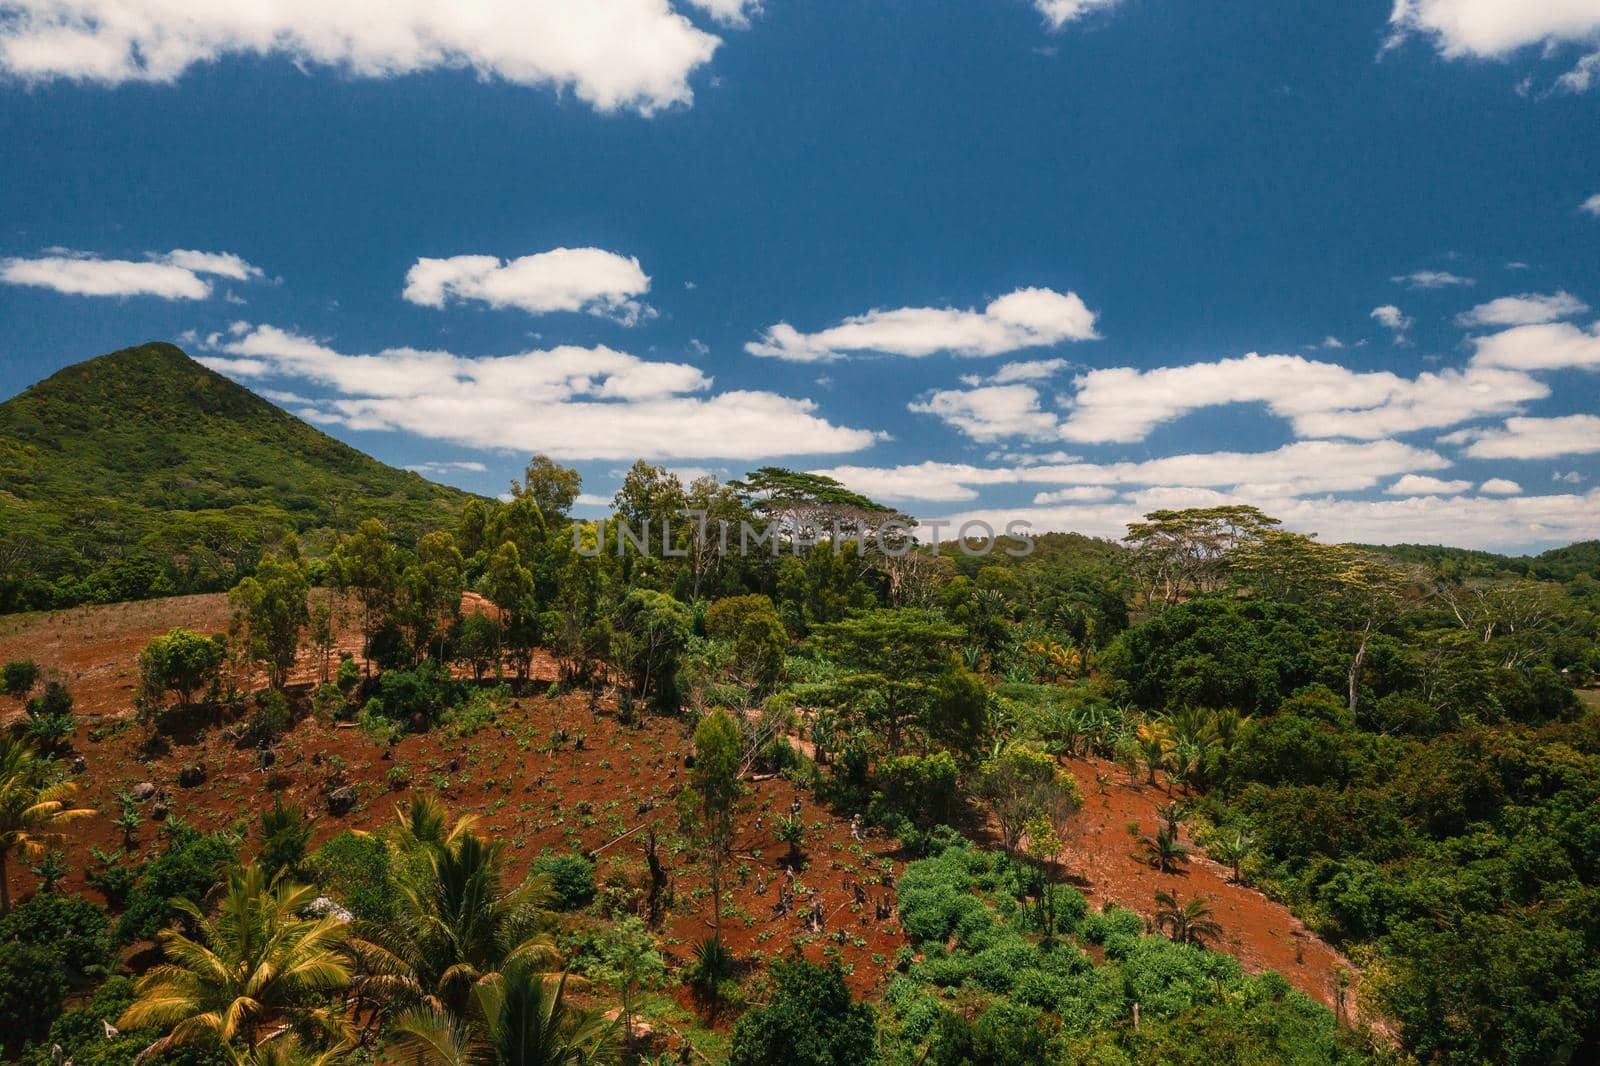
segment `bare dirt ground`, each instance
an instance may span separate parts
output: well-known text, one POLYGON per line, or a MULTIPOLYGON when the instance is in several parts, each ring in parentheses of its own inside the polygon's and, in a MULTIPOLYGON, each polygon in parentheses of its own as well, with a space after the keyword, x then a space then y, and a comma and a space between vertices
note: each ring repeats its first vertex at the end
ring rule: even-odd
MULTIPOLYGON (((438 793, 456 813, 476 813, 487 832, 502 842, 519 875, 542 853, 597 852, 601 876, 642 876, 645 826, 658 828, 674 901, 662 932, 666 951, 681 963, 713 928, 706 869, 687 851, 671 854, 665 842, 677 820, 673 803, 692 744, 683 720, 646 717, 636 726, 622 724, 611 701, 575 692, 553 700, 535 693, 515 698, 497 723, 462 738, 442 729, 383 746, 350 725, 329 726, 306 717, 279 743, 271 769, 262 769, 258 752, 230 741, 215 722, 190 722, 153 755, 131 717, 137 653, 150 638, 179 625, 206 634, 223 629, 228 611, 225 596, 206 595, 0 618, 0 662, 29 656, 70 685, 81 723, 73 747, 86 760, 77 800, 102 814, 79 824, 66 851, 69 889, 82 891, 93 848, 114 852, 124 844, 113 824, 119 793, 144 780, 156 785, 174 814, 203 829, 230 828, 249 834, 275 794, 319 814, 312 846, 344 829, 373 830, 394 818, 394 805, 414 792, 438 793), (346 782, 357 791, 357 804, 340 818, 326 812, 325 791, 346 782), (187 789, 177 784, 180 768, 202 767, 205 781, 187 789)), ((857 993, 870 993, 888 977, 903 939, 895 919, 876 920, 873 904, 884 891, 884 876, 904 868, 891 840, 870 834, 856 841, 849 823, 780 776, 750 780, 740 808, 735 854, 726 867, 724 935, 739 959, 772 959, 798 946, 812 959, 838 958, 857 993), (808 830, 794 892, 799 912, 820 896, 827 919, 821 934, 810 931, 802 914, 775 915, 788 847, 774 839, 775 822, 798 802, 808 830), (868 902, 856 903, 859 884, 868 902)), ((1181 873, 1160 874, 1139 859, 1127 824, 1153 833, 1167 795, 1161 787, 1131 784, 1113 764, 1081 759, 1068 762, 1086 800, 1069 833, 1065 869, 1089 899, 1154 915, 1156 891, 1206 898, 1225 933, 1218 947, 1236 956, 1248 970, 1276 969, 1298 988, 1332 1008, 1339 971, 1356 969, 1273 900, 1230 880, 1227 870, 1197 854, 1181 873)), ((531 692, 540 694, 555 674, 554 662, 542 654, 535 659, 531 692)), ((307 655, 291 679, 302 685, 318 680, 322 665, 307 655)), ((26 896, 36 880, 20 863, 12 863, 12 890, 26 896)), ((359 648, 352 612, 346 612, 338 647, 359 648)), ((140 850, 156 839, 155 826, 147 821, 133 847, 140 850)))

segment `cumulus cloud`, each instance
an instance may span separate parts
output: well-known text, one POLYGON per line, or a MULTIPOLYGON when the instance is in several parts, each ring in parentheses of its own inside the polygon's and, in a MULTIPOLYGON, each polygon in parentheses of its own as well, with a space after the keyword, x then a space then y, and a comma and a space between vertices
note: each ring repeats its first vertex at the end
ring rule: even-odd
POLYGON ((1408 431, 1449 426, 1479 415, 1510 413, 1526 401, 1548 397, 1550 388, 1524 373, 1487 366, 1423 373, 1411 379, 1389 372, 1357 372, 1337 364, 1291 355, 1250 354, 1238 358, 1149 370, 1122 367, 1094 370, 1077 377, 1060 436, 1071 441, 1133 442, 1145 438, 1157 425, 1199 409, 1232 403, 1260 402, 1273 414, 1288 420, 1302 437, 1342 436, 1371 439, 1408 431))
POLYGON ((1545 323, 1518 327, 1472 339, 1476 351, 1471 363, 1472 367, 1509 369, 1522 371, 1572 369, 1600 370, 1600 326, 1584 329, 1568 323, 1545 323))
POLYGON ((446 258, 419 258, 407 273, 403 297, 414 304, 439 308, 451 302, 481 302, 495 308, 515 308, 535 314, 581 311, 632 325, 655 314, 653 309, 636 299, 649 291, 650 280, 637 259, 593 247, 555 249, 506 261, 491 255, 462 255, 446 258))
POLYGON ((1373 309, 1369 316, 1391 331, 1398 340, 1403 340, 1406 333, 1414 323, 1413 319, 1407 316, 1395 305, 1381 305, 1373 309))
POLYGON ((262 278, 263 272, 236 254, 177 249, 161 254, 151 253, 142 261, 100 258, 90 253, 52 248, 47 254, 34 258, 11 258, 0 260, 0 282, 49 289, 65 294, 95 296, 151 296, 167 299, 203 300, 212 294, 213 284, 208 278, 217 277, 244 282, 262 278))
POLYGON ((488 470, 484 463, 476 461, 431 461, 417 464, 407 465, 402 469, 425 475, 440 475, 455 472, 463 472, 482 473, 488 470))
POLYGON ((1450 287, 1473 286, 1476 280, 1445 271, 1421 270, 1407 274, 1394 276, 1391 280, 1412 289, 1437 289, 1450 287))
POLYGON ((1034 7, 1043 17, 1050 30, 1058 30, 1068 23, 1081 18, 1095 11, 1112 8, 1122 0, 1033 0, 1034 7))
POLYGON ((1600 192, 1587 198, 1580 206, 1580 210, 1594 217, 1600 218, 1600 192))
POLYGON ((1041 410, 1038 391, 1026 385, 983 386, 969 390, 948 390, 935 392, 926 399, 907 405, 912 412, 933 414, 977 440, 990 441, 1011 437, 1047 440, 1055 437, 1057 421, 1055 414, 1041 410))
POLYGON ((561 459, 708 458, 749 459, 788 455, 821 455, 856 451, 882 438, 882 434, 835 425, 817 414, 814 402, 761 391, 712 392, 712 379, 688 364, 649 361, 606 347, 565 346, 499 357, 468 358, 447 352, 399 348, 371 354, 343 354, 316 340, 271 326, 238 323, 225 335, 209 338, 217 355, 201 361, 227 375, 248 380, 290 379, 322 385, 338 394, 300 413, 314 421, 359 430, 394 430, 464 445, 524 452, 544 452, 561 459))
POLYGON ((1297 442, 1271 451, 1253 453, 1223 452, 1176 455, 1146 461, 1099 464, 1082 462, 986 467, 954 463, 928 462, 890 467, 841 466, 820 471, 871 497, 888 500, 959 501, 976 499, 981 488, 1003 485, 1033 484, 1086 487, 1179 485, 1247 490, 1279 497, 1293 497, 1311 493, 1358 491, 1372 488, 1382 480, 1405 472, 1446 469, 1451 463, 1437 452, 1387 440, 1360 443, 1318 440, 1297 442))
MULTIPOLYGON (((720 39, 698 28, 666 0, 480 0, 469 4, 414 0, 370 0, 183 3, 172 0, 0 0, 0 70, 24 81, 67 79, 112 85, 130 82, 173 82, 193 66, 233 55, 282 56, 300 64, 328 66, 354 77, 386 77, 442 68, 467 69, 484 78, 567 91, 600 111, 631 109, 646 114, 692 100, 689 76, 711 59, 720 39)), ((697 5, 731 22, 753 6, 733 0, 703 0, 697 5)))
POLYGON ((1462 493, 1471 488, 1473 483, 1467 480, 1446 480, 1426 475, 1406 474, 1383 491, 1387 494, 1403 496, 1426 495, 1454 495, 1462 493))
MULTIPOLYGON (((1262 507, 1292 530, 1319 535, 1323 540, 1371 543, 1441 543, 1486 550, 1524 551, 1600 536, 1600 491, 1532 496, 1501 497, 1466 495, 1449 497, 1427 496, 1377 500, 1324 498, 1275 498, 1258 494, 1221 492, 1207 489, 1156 486, 1110 502, 977 510, 937 516, 945 540, 965 521, 982 520, 998 531, 1012 520, 1026 521, 1034 532, 1067 530, 1114 538, 1124 535, 1128 523, 1157 508, 1246 503, 1262 507)), ((932 537, 932 527, 925 523, 918 532, 925 539, 932 537)))
POLYGON ((1463 453, 1471 458, 1531 459, 1600 452, 1600 415, 1577 414, 1557 417, 1516 417, 1507 419, 1503 427, 1465 429, 1440 438, 1441 443, 1466 445, 1463 453))
POLYGON ((1093 502, 1113 499, 1119 494, 1117 490, 1102 486, 1075 486, 1064 489, 1040 492, 1035 495, 1033 502, 1038 505, 1069 502, 1093 502))
POLYGON ((966 356, 994 356, 1025 348, 1096 339, 1095 315, 1074 291, 1063 294, 1047 288, 1022 288, 993 300, 983 310, 916 307, 873 310, 816 333, 805 334, 783 321, 768 328, 760 340, 747 343, 744 349, 752 355, 802 362, 834 360, 854 351, 920 357, 942 352, 966 356))
POLYGON ((1489 326, 1517 326, 1551 322, 1585 313, 1589 310, 1589 306, 1568 292, 1562 290, 1552 294, 1528 293, 1498 298, 1479 305, 1457 316, 1456 323, 1464 327, 1489 326))
POLYGON ((749 18, 761 9, 761 0, 687 0, 691 5, 703 11, 716 21, 725 25, 740 27, 748 25, 749 18))
MULTIPOLYGON (((1502 58, 1530 46, 1540 45, 1547 51, 1565 44, 1594 45, 1600 38, 1600 9, 1590 0, 1540 0, 1536 3, 1508 3, 1503 0, 1396 0, 1389 20, 1393 31, 1391 46, 1414 34, 1431 40, 1440 55, 1448 59, 1473 58, 1502 58)), ((1583 56, 1571 71, 1560 80, 1564 86, 1577 92, 1589 88, 1600 62, 1600 51, 1583 56)))
POLYGON ((1516 495, 1522 493, 1522 488, 1517 482, 1503 478, 1492 478, 1483 482, 1478 488, 1481 493, 1496 495, 1516 495))

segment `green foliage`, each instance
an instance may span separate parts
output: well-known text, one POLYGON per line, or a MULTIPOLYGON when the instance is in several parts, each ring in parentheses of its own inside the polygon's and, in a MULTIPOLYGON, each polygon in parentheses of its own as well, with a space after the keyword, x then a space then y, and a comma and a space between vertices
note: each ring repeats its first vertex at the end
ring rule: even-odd
POLYGON ((732 672, 738 683, 758 695, 769 691, 781 677, 789 639, 781 619, 770 599, 759 594, 719 599, 706 609, 705 628, 707 635, 730 643, 732 650, 732 672))
POLYGON ((880 761, 876 768, 875 781, 882 794, 885 807, 898 816, 909 819, 923 827, 948 822, 955 812, 958 796, 957 786, 959 767, 949 751, 940 751, 926 756, 908 755, 892 757, 880 761))
POLYGON ((260 820, 260 843, 255 860, 266 872, 269 878, 284 873, 297 878, 314 828, 316 819, 297 806, 283 806, 281 796, 275 796, 273 807, 262 812, 260 820))
POLYGON ((181 705, 191 705, 195 694, 215 679, 224 658, 224 647, 220 641, 205 638, 182 628, 174 628, 166 635, 153 638, 139 654, 139 665, 141 685, 148 698, 156 698, 170 691, 178 696, 181 705))
POLYGON ((76 720, 73 712, 74 700, 65 685, 51 680, 41 695, 27 701, 25 733, 34 740, 40 749, 47 752, 59 751, 71 737, 76 727, 76 720))
POLYGON ((0 943, 0 1035, 0 1044, 12 1044, 12 1052, 21 1040, 41 1032, 59 1013, 62 1000, 68 989, 67 977, 61 967, 60 955, 49 945, 10 941, 0 943))
POLYGON ((1302 609, 1281 603, 1204 598, 1181 603, 1120 635, 1105 654, 1101 664, 1139 706, 1154 710, 1191 706, 1212 708, 1235 707, 1251 713, 1274 710, 1292 692, 1312 682, 1339 683, 1331 651, 1321 627, 1302 609))
POLYGON ((778 962, 773 969, 774 991, 767 1005, 752 1009, 740 1018, 734 1029, 730 1066, 868 1066, 879 1061, 874 1014, 868 1005, 853 1001, 837 964, 827 968, 799 959, 778 962))
POLYGON ((202 900, 236 861, 235 842, 220 834, 205 834, 187 825, 168 823, 171 829, 164 849, 145 864, 117 924, 114 940, 118 945, 152 937, 180 913, 172 905, 172 899, 202 900))
POLYGON ((311 880, 323 891, 337 899, 359 920, 377 922, 388 921, 394 914, 398 892, 393 875, 391 852, 380 837, 346 830, 328 839, 305 860, 304 867, 311 880))
POLYGON ((580 854, 542 856, 533 862, 534 871, 549 878, 553 908, 563 911, 578 910, 586 906, 593 900, 596 890, 595 865, 580 854))
POLYGON ((41 669, 35 661, 23 659, 7 662, 0 670, 0 694, 9 695, 19 700, 26 700, 41 676, 41 669))
POLYGON ((0 944, 15 943, 51 949, 59 966, 64 965, 70 973, 79 977, 97 972, 107 964, 109 951, 108 918, 104 909, 85 899, 58 892, 40 892, 15 907, 0 920, 0 944))
POLYGON ((293 531, 309 541, 326 539, 328 532, 374 515, 409 533, 453 517, 468 495, 388 467, 313 428, 166 344, 147 344, 69 367, 0 405, 0 560, 0 612, 228 589, 254 570, 259 557, 293 531), (80 523, 85 513, 97 516, 91 528, 80 523))

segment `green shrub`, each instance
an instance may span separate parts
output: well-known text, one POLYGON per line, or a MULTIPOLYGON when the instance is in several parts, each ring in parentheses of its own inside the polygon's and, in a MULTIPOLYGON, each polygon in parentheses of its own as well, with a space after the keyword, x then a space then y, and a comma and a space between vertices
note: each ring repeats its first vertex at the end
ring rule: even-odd
POLYGON ((954 811, 959 771, 954 758, 948 751, 942 750, 927 756, 907 755, 882 760, 877 769, 877 783, 888 809, 923 826, 947 822, 954 811))
POLYGON ((554 899, 553 904, 557 910, 568 911, 581 909, 593 899, 597 888, 593 863, 579 854, 564 855, 539 857, 533 864, 534 871, 549 878, 554 899))
POLYGON ((179 824, 173 829, 163 852, 146 863, 139 880, 129 895, 127 909, 119 919, 114 940, 119 944, 152 937, 167 925, 177 913, 170 902, 175 897, 201 901, 220 879, 226 869, 237 861, 236 846, 232 840, 218 833, 204 834, 190 826, 179 824))
POLYGON ((51 949, 68 969, 79 976, 98 971, 107 964, 109 950, 108 917, 105 910, 88 900, 58 892, 40 892, 13 908, 0 922, 0 943, 17 943, 51 949))
POLYGON ((389 849, 379 837, 359 834, 346 830, 332 837, 310 855, 303 865, 311 880, 324 892, 340 901, 358 920, 385 921, 393 915, 397 893, 394 882, 389 849))
POLYGON ((2 942, 0 946, 0 1034, 0 1038, 15 1054, 22 1039, 41 1033, 60 1011, 61 1002, 69 987, 59 951, 50 946, 21 942, 2 942))
POLYGON ((750 1010, 740 1018, 734 1029, 729 1066, 868 1066, 879 1062, 875 1014, 869 1005, 852 1000, 838 963, 826 968, 798 958, 774 965, 775 990, 767 1005, 750 1010))

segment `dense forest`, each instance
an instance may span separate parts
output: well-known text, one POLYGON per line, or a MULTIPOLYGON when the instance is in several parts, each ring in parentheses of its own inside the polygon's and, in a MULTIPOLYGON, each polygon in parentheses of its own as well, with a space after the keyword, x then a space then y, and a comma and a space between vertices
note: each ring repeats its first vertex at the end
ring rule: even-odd
MULTIPOLYGON (((504 502, 474 499, 426 531, 369 518, 317 553, 285 529, 233 585, 226 633, 170 632, 143 649, 135 719, 153 743, 195 714, 266 753, 296 724, 355 727, 377 744, 494 717, 502 693, 529 690, 545 653, 558 673, 539 685, 609 699, 624 726, 666 721, 692 741, 662 851, 705 856, 714 922, 681 970, 668 967, 659 933, 667 901, 650 877, 620 906, 582 854, 543 861, 525 881, 509 876, 501 842, 415 786, 389 828, 309 846, 309 813, 281 803, 232 835, 168 822, 95 870, 96 899, 52 890, 51 850, 87 817, 139 819, 137 800, 98 814, 74 806, 72 693, 25 660, 7 665, 3 682, 23 712, 0 746, 0 865, 31 863, 38 889, 0 905, 0 1022, 9 1054, 31 1064, 370 1062, 553 1063, 711 1059, 698 1045, 652 1046, 633 1022, 645 991, 681 986, 703 1012, 716 1061, 756 1064, 1585 1062, 1600 1051, 1600 715, 1590 686, 1600 665, 1600 547, 1590 542, 1526 561, 1438 548, 1323 545, 1248 507, 1155 512, 1116 542, 1050 534, 1017 553, 914 544, 880 531, 891 512, 827 479, 769 467, 727 484, 636 463, 603 522, 573 520, 578 474, 537 456, 504 502), (839 964, 780 953, 758 967, 723 943, 742 796, 752 773, 781 775, 856 828, 893 837, 908 863, 893 886, 876 877, 856 903, 891 914, 906 938, 881 997, 854 997, 839 964), (1126 842, 1153 871, 1181 868, 1203 853, 1291 909, 1353 961, 1351 1001, 1323 1007, 1271 972, 1251 974, 1219 947, 1221 929, 1202 899, 1166 897, 1155 916, 1091 905, 1063 874, 1072 825, 1087 800, 1062 759, 1089 758, 1164 796, 1163 826, 1126 842), (760 553, 723 552, 684 512, 778 531, 760 553), (334 611, 361 630, 361 653, 330 664, 334 611), (622 525, 672 539, 648 555, 617 535, 622 525), (320 683, 289 682, 308 653, 325 664, 320 683), (123 948, 155 936, 157 945, 131 965, 123 948), (493 609, 462 612, 469 591, 493 609)), ((773 815, 792 853, 776 907, 802 908, 808 825, 797 813, 773 815)))

